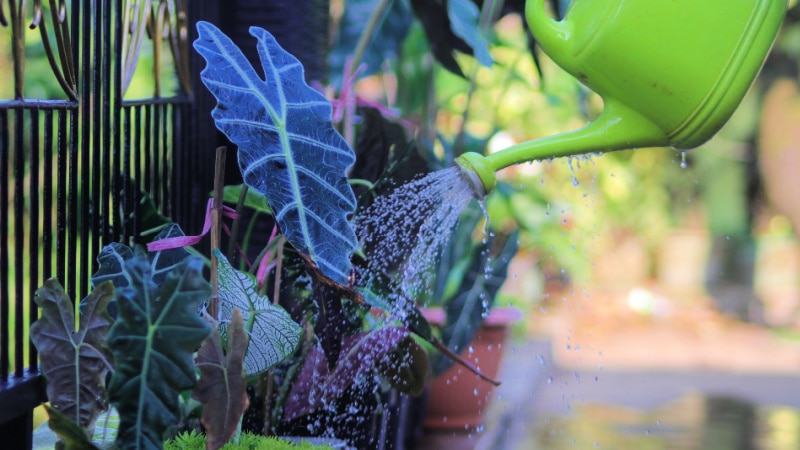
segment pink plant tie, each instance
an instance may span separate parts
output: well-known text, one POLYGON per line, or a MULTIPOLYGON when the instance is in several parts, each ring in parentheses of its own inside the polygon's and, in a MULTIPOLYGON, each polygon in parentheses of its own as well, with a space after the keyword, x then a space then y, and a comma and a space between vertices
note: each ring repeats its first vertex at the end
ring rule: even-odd
MULTIPOLYGON (((271 265, 269 262, 271 254, 271 250, 266 253, 266 255, 261 259, 256 275, 256 279, 259 286, 261 286, 265 283, 268 272, 277 264, 275 260, 271 265)), ((278 229, 277 225, 275 225, 268 241, 268 245, 274 240, 277 234, 278 229)))
MULTIPOLYGON (((154 241, 147 244, 147 248, 148 252, 152 252, 178 248, 194 245, 200 242, 203 237, 209 233, 211 227, 213 206, 214 199, 210 198, 207 203, 204 226, 200 235, 192 236, 178 236, 154 241)), ((233 219, 238 217, 234 209, 223 205, 221 209, 223 216, 233 219)), ((223 227, 225 228, 227 232, 227 227, 223 227)))

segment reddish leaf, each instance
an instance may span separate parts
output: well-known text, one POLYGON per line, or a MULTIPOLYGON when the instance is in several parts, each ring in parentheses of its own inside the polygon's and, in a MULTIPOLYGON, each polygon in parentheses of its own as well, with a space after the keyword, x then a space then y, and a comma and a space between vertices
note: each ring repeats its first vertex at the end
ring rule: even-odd
POLYGON ((284 420, 292 420, 322 407, 325 402, 337 398, 353 383, 370 371, 377 371, 383 375, 395 386, 411 393, 420 391, 420 380, 423 387, 427 371, 427 355, 407 340, 413 340, 408 329, 401 326, 386 326, 375 330, 346 337, 342 347, 342 356, 333 370, 329 372, 326 357, 320 347, 311 348, 298 379, 292 387, 284 412, 284 420), (420 379, 420 369, 424 372, 420 379), (416 367, 405 367, 420 364, 416 367))
POLYGON ((203 342, 198 352, 198 366, 200 370, 200 379, 191 396, 204 404, 204 411, 201 421, 206 430, 207 438, 207 449, 219 449, 235 434, 242 416, 249 405, 243 371, 243 362, 248 343, 248 339, 245 333, 241 311, 237 308, 233 312, 232 317, 227 329, 227 352, 223 349, 218 326, 213 325, 214 333, 203 342))

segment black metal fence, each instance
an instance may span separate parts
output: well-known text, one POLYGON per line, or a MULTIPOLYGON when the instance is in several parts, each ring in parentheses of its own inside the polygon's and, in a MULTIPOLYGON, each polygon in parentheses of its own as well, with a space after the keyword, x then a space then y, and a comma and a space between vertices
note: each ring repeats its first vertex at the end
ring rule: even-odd
POLYGON ((116 241, 129 241, 139 227, 136 206, 151 197, 158 210, 182 224, 189 232, 197 231, 210 187, 216 135, 208 114, 211 100, 208 94, 194 92, 199 71, 190 45, 195 33, 193 21, 217 17, 218 1, 158 0, 0 0, 0 223, 0 434, 3 448, 30 448, 34 408, 45 400, 44 383, 38 372, 36 350, 29 343, 29 325, 38 318, 33 293, 47 278, 56 277, 75 301, 87 295, 96 257, 103 245, 116 241))

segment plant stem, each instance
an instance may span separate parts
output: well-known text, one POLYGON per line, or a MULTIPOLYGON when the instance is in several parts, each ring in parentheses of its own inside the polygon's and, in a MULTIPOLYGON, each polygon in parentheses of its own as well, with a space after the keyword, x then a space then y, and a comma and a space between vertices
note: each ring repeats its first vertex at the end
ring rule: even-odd
MULTIPOLYGON (((249 187, 245 184, 242 184, 242 189, 241 189, 236 208, 236 212, 237 216, 234 220, 231 227, 231 231, 227 254, 229 259, 233 260, 237 240, 238 240, 239 229, 241 224, 241 217, 244 209, 244 205, 249 187)), ((244 250, 246 253, 246 246, 244 250)))
MULTIPOLYGON (((366 51, 380 23, 383 19, 386 12, 394 0, 380 0, 370 16, 364 29, 361 34, 354 50, 353 56, 351 60, 347 76, 343 81, 344 84, 356 73, 366 51)), ((356 107, 355 102, 350 103, 349 99, 343 99, 347 102, 344 106, 343 125, 343 135, 345 139, 351 147, 355 147, 355 138, 353 114, 356 107)), ((355 79, 352 88, 355 89, 355 79)))
POLYGON ((276 305, 279 304, 281 283, 282 261, 285 242, 285 237, 281 235, 278 239, 276 259, 274 286, 272 303, 276 305))
POLYGON ((271 423, 272 428, 276 429, 282 418, 285 405, 291 390, 292 386, 296 381, 307 360, 313 344, 314 333, 313 328, 309 323, 307 316, 300 324, 304 331, 304 336, 301 342, 300 356, 295 363, 291 365, 287 372, 283 382, 280 387, 272 412, 271 423))
POLYGON ((212 250, 219 249, 221 228, 221 215, 223 200, 223 194, 226 152, 227 148, 225 146, 221 146, 216 149, 214 188, 214 194, 212 211, 211 244, 212 251, 211 256, 211 269, 212 295, 208 307, 208 312, 215 320, 219 320, 218 313, 219 286, 218 285, 218 261, 212 250))
MULTIPOLYGON (((272 303, 278 306, 280 298, 282 263, 283 253, 285 241, 285 237, 281 236, 278 239, 277 248, 274 284, 272 303)), ((266 390, 264 397, 264 424, 265 434, 269 435, 271 421, 269 419, 272 413, 272 394, 274 386, 274 370, 270 369, 267 373, 266 390)))
POLYGON ((369 18, 366 26, 360 36, 353 54, 349 71, 348 77, 352 77, 360 64, 366 50, 378 26, 382 20, 386 12, 394 0, 381 0, 375 8, 369 18))

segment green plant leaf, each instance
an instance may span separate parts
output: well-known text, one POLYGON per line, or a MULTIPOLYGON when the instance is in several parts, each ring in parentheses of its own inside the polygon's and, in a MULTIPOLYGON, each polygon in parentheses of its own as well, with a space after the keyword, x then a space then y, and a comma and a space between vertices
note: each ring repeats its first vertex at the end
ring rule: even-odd
MULTIPOLYGON (((381 71, 383 62, 387 60, 397 60, 404 40, 412 23, 413 16, 409 4, 405 1, 394 1, 383 18, 379 27, 374 34, 362 58, 362 63, 366 65, 365 71, 360 74, 364 77, 369 76, 381 71)), ((352 56, 358 41, 370 17, 377 6, 379 0, 348 0, 345 5, 335 43, 328 58, 329 76, 332 85, 340 87, 347 59, 352 56)))
POLYGON ((244 362, 246 372, 251 375, 265 371, 293 353, 299 344, 301 329, 284 309, 278 305, 273 305, 266 296, 257 295, 257 281, 251 274, 234 269, 219 249, 214 249, 214 255, 218 258, 219 294, 219 308, 224 331, 224 323, 231 319, 235 308, 245 312, 245 331, 250 337, 244 362))
MULTIPOLYGON (((244 206, 254 209, 254 210, 268 214, 272 214, 272 212, 265 196, 249 188, 245 197, 244 206)), ((232 185, 224 186, 223 191, 223 201, 227 203, 238 204, 242 189, 247 185, 241 184, 239 185, 232 185)))
POLYGON ((237 307, 233 312, 232 317, 227 329, 227 351, 223 350, 221 338, 215 321, 210 318, 214 332, 202 344, 197 355, 200 378, 198 384, 192 392, 192 398, 205 404, 201 420, 207 435, 207 449, 215 450, 221 447, 236 433, 241 419, 249 403, 243 371, 244 356, 248 345, 248 339, 244 332, 244 326, 241 312, 237 307))
POLYGON ((314 262, 325 276, 342 285, 346 285, 352 268, 350 258, 358 244, 349 218, 356 206, 354 194, 347 180, 346 171, 355 161, 354 153, 331 123, 332 107, 325 97, 305 83, 301 63, 280 47, 274 37, 261 28, 251 27, 249 33, 258 39, 257 46, 264 74, 257 73, 237 46, 215 26, 206 22, 197 22, 199 36, 193 46, 208 62, 200 77, 219 103, 212 112, 217 126, 238 148, 239 164, 245 184, 266 196, 282 232, 292 246, 314 262))
POLYGON ((49 279, 37 291, 34 299, 42 312, 41 316, 31 327, 31 338, 40 355, 40 367, 47 381, 47 395, 52 408, 82 427, 86 436, 90 436, 98 414, 107 409, 105 383, 106 375, 111 367, 109 354, 102 344, 113 321, 105 310, 114 293, 114 286, 110 283, 104 283, 95 288, 85 300, 77 332, 75 326, 74 306, 57 279, 49 279))
POLYGON ((447 9, 451 27, 454 34, 465 41, 473 50, 475 57, 481 65, 489 67, 494 63, 489 52, 488 43, 485 37, 483 36, 478 24, 480 12, 477 6, 471 0, 447 0, 447 9))
POLYGON ((153 280, 152 263, 143 255, 139 254, 125 263, 124 272, 131 285, 116 290, 119 315, 110 331, 106 343, 114 355, 115 371, 108 386, 109 398, 119 412, 120 424, 116 444, 125 449, 161 448, 163 433, 178 421, 179 407, 178 395, 181 391, 192 388, 196 383, 193 353, 210 333, 210 325, 198 315, 198 309, 210 298, 211 288, 202 275, 203 262, 198 258, 190 257, 167 273, 162 286, 158 286, 153 280))
POLYGON ((412 336, 408 335, 398 343, 396 348, 389 352, 385 358, 379 361, 378 369, 383 377, 395 388, 408 395, 417 396, 422 394, 428 380, 429 356, 425 348, 416 341, 412 336))
MULTIPOLYGON (((472 256, 472 263, 454 297, 445 304, 446 324, 442 331, 442 341, 445 346, 457 354, 471 342, 486 313, 492 305, 499 290, 506 278, 509 263, 518 250, 518 232, 514 232, 505 241, 496 256, 491 254, 490 250, 498 238, 489 238, 487 242, 474 248, 472 256)), ((445 370, 452 364, 452 360, 448 358, 438 358, 434 365, 434 373, 438 374, 445 370)))
POLYGON ((93 444, 86 434, 84 429, 64 414, 57 409, 46 404, 44 404, 45 409, 49 417, 48 424, 50 428, 60 439, 55 448, 58 450, 99 450, 99 448, 93 444))

